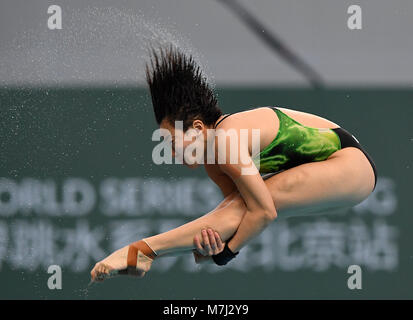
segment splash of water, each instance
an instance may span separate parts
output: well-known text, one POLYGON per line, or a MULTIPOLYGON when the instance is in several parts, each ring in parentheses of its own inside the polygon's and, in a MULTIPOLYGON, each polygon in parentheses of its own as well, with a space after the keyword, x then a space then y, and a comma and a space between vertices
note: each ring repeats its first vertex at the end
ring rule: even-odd
MULTIPOLYGON (((148 47, 167 46, 171 45, 187 55, 191 55, 201 68, 208 83, 214 88, 213 77, 209 75, 208 67, 202 54, 193 47, 189 39, 177 31, 173 25, 168 25, 159 18, 147 18, 143 12, 128 12, 113 8, 88 8, 80 10, 72 10, 65 8, 63 15, 62 30, 49 30, 43 21, 39 27, 27 32, 9 43, 3 43, 0 47, 0 88, 26 89, 22 90, 0 91, 3 108, 0 120, 0 148, 11 153, 23 149, 30 151, 26 162, 15 169, 6 153, 0 154, 0 166, 9 167, 8 174, 13 177, 18 177, 21 168, 36 168, 46 175, 53 174, 50 167, 35 161, 37 155, 44 153, 52 154, 61 165, 69 162, 71 156, 66 145, 52 143, 50 136, 56 140, 65 138, 65 132, 70 132, 70 126, 96 111, 83 106, 80 102, 72 101, 73 105, 79 105, 79 113, 69 112, 58 106, 43 108, 43 102, 54 98, 54 91, 49 89, 87 86, 111 88, 145 86, 145 63, 149 61, 148 47)), ((93 121, 79 131, 79 140, 81 145, 92 145, 96 139, 97 134, 113 121, 122 121, 121 116, 136 107, 125 104, 122 95, 117 95, 107 107, 98 110, 95 119, 106 119, 105 123, 93 121), (118 120, 103 116, 110 111, 119 117, 118 120), (122 109, 126 112, 114 112, 108 109, 122 109)), ((140 112, 152 112, 149 106, 143 105, 140 112)), ((77 155, 79 150, 71 147, 71 152, 77 155)), ((63 174, 57 166, 55 170, 63 174)))
POLYGON ((11 85, 49 86, 54 87, 89 84, 115 87, 124 85, 129 86, 134 86, 144 80, 144 65, 148 58, 148 53, 147 49, 149 45, 155 47, 171 45, 186 54, 191 55, 203 71, 205 76, 211 87, 215 87, 213 78, 209 73, 208 67, 202 54, 195 49, 188 38, 178 32, 175 27, 162 21, 158 18, 148 18, 140 11, 135 13, 127 12, 114 8, 88 8, 80 10, 65 9, 63 20, 63 28, 59 30, 49 30, 43 25, 36 31, 29 31, 6 46, 2 46, 0 58, 0 85, 4 86, 11 85))

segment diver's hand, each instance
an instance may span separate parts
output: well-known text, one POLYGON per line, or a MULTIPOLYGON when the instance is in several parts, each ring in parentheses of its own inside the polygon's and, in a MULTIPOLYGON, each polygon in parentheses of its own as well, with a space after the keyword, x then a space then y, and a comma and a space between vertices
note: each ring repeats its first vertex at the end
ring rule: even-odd
POLYGON ((194 245, 196 249, 193 250, 194 260, 195 258, 195 263, 199 264, 207 262, 214 263, 211 256, 218 254, 223 251, 225 245, 218 234, 219 233, 209 228, 201 231, 203 241, 202 243, 197 235, 195 235, 194 240, 194 245))
POLYGON ((156 256, 152 249, 147 245, 145 241, 141 240, 124 247, 114 252, 106 258, 95 265, 91 272, 91 277, 92 281, 99 282, 104 281, 105 279, 120 275, 127 275, 142 278, 150 269, 152 263, 156 256))

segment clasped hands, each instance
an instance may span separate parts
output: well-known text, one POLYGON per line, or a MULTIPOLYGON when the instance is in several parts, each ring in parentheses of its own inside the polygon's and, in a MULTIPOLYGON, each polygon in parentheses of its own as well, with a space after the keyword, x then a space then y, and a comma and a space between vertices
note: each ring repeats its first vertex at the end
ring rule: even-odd
POLYGON ((208 262, 213 263, 212 255, 216 255, 222 252, 225 246, 225 242, 222 242, 220 235, 215 231, 210 228, 201 230, 202 239, 202 243, 198 236, 199 235, 195 235, 194 240, 195 249, 193 249, 193 253, 196 263, 199 264, 208 262))

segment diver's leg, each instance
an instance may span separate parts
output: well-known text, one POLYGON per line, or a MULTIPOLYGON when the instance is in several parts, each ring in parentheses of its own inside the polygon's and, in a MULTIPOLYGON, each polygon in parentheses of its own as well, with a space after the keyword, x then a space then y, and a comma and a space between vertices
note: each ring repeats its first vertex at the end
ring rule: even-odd
MULTIPOLYGON (((317 162, 306 163, 284 171, 264 180, 273 198, 277 212, 279 217, 288 217, 298 213, 299 215, 318 213, 345 207, 349 208, 361 202, 372 192, 374 184, 374 172, 366 157, 358 148, 349 147, 337 151, 326 160, 317 162)), ((144 239, 149 246, 160 255, 176 252, 188 251, 194 249, 193 239, 196 234, 202 238, 201 229, 210 228, 218 232, 224 242, 235 233, 246 211, 245 203, 238 193, 227 204, 197 219, 170 231, 144 239)), ((120 249, 118 256, 123 258, 113 257, 115 262, 122 260, 127 253, 127 247, 120 249)))
POLYGON ((365 156, 359 149, 352 147, 348 147, 335 152, 327 159, 323 161, 307 163, 291 168, 265 180, 266 185, 272 195, 279 218, 286 218, 299 215, 309 215, 321 213, 335 212, 352 207, 364 200, 372 192, 375 180, 374 177, 374 172, 369 162, 365 156))
POLYGON ((193 221, 187 223, 179 227, 163 233, 137 241, 131 244, 117 250, 107 257, 96 264, 90 273, 93 281, 103 280, 110 273, 120 271, 126 274, 142 277, 149 270, 155 253, 158 258, 169 254, 174 254, 186 252, 191 252, 195 247, 194 240, 195 234, 202 239, 202 229, 210 228, 218 232, 222 240, 225 241, 233 235, 240 223, 242 218, 246 211, 245 204, 238 192, 234 192, 223 200, 217 208, 205 215, 193 221), (134 258, 130 253, 134 252, 134 258), (136 264, 136 268, 131 266, 136 264))
POLYGON ((222 240, 225 241, 233 235, 240 223, 242 218, 246 211, 245 204, 238 192, 234 192, 225 198, 217 208, 195 220, 189 222, 172 230, 153 236, 142 239, 160 256, 172 253, 177 253, 194 249, 194 238, 196 234, 202 240, 201 230, 210 228, 218 232, 222 240))
MULTIPOLYGON (((267 186, 273 198, 277 213, 279 218, 331 212, 354 206, 364 200, 372 191, 374 184, 374 172, 369 162, 362 152, 358 148, 349 147, 337 151, 326 160, 317 162, 306 163, 279 173, 265 180, 267 186)), ((245 204, 238 193, 227 205, 223 207, 173 230, 145 239, 154 250, 163 253, 193 249, 193 239, 195 235, 200 236, 202 228, 210 227, 219 233, 223 241, 227 240, 236 230, 246 211, 245 204)))

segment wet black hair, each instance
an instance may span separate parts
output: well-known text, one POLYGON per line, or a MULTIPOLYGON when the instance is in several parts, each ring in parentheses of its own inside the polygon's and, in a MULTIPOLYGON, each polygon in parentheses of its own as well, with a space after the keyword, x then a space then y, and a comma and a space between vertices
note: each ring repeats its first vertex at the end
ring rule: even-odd
POLYGON ((175 120, 182 120, 184 132, 191 126, 193 121, 197 119, 201 120, 205 125, 214 125, 216 121, 222 114, 213 91, 207 82, 199 67, 195 62, 192 56, 188 57, 178 49, 171 45, 165 49, 160 47, 158 52, 152 47, 150 47, 150 66, 147 62, 145 66, 146 75, 146 79, 150 92, 156 120, 159 125, 165 118, 173 125, 175 120))

